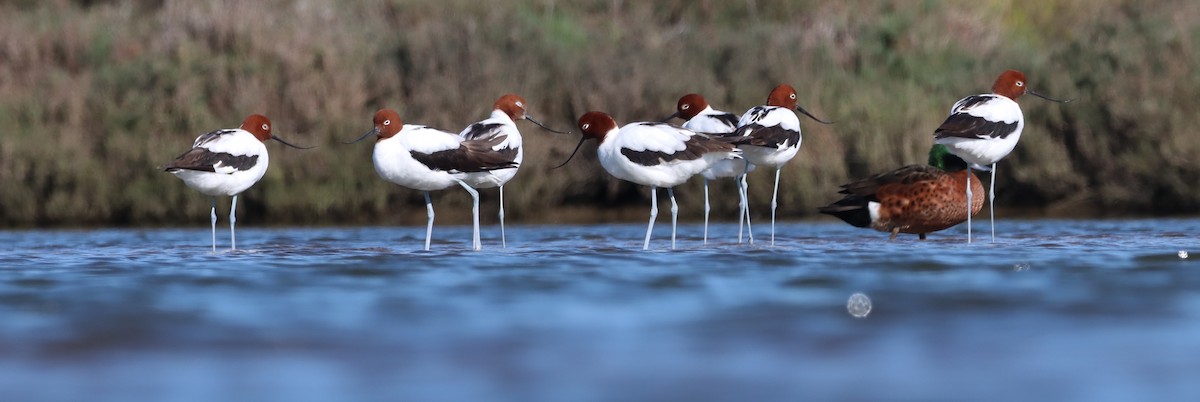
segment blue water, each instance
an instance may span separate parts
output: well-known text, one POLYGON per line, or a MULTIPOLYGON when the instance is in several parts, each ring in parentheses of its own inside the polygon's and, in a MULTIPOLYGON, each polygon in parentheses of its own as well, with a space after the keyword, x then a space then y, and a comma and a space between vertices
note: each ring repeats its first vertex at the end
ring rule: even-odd
POLYGON ((850 400, 1200 400, 1200 219, 1092 221, 1001 221, 999 243, 965 244, 961 227, 935 234, 923 243, 908 235, 889 243, 885 234, 834 223, 781 224, 776 248, 765 246, 761 224, 755 246, 731 244, 732 224, 713 227, 714 244, 701 246, 698 225, 681 225, 680 250, 669 251, 669 227, 660 223, 651 252, 640 251, 644 226, 509 226, 507 249, 500 249, 496 227, 484 227, 484 251, 469 252, 469 228, 436 226, 433 252, 422 252, 424 227, 239 229, 239 251, 210 253, 209 230, 0 231, 0 398, 6 401, 150 400, 157 401, 286 400, 290 401, 407 400, 483 401, 850 400), (855 292, 867 295, 873 306, 866 317, 851 316, 846 303, 855 292))

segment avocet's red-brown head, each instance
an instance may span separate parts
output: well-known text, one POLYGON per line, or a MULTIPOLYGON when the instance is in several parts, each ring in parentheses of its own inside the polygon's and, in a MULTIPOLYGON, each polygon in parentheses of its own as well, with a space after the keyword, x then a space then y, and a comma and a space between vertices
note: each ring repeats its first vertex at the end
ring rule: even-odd
POLYGON ((783 107, 792 110, 796 110, 818 122, 825 124, 832 124, 832 122, 827 122, 816 117, 806 110, 798 105, 797 98, 797 94, 794 88, 787 84, 781 84, 772 90, 768 97, 767 106, 783 107))
POLYGON ((1015 101, 1022 95, 1027 93, 1034 96, 1047 100, 1060 103, 1069 103, 1075 99, 1060 100, 1051 98, 1029 89, 1026 80, 1026 76, 1021 72, 1014 70, 1007 70, 1000 75, 995 82, 992 88, 992 93, 1007 97, 1015 101))
POLYGON ((1026 83, 1026 78, 1024 74, 1015 70, 1007 70, 1000 75, 996 80, 992 88, 993 93, 1007 97, 1014 101, 1027 92, 1026 83))
POLYGON ((355 140, 342 143, 349 144, 356 143, 372 135, 376 135, 376 140, 379 141, 390 138, 401 131, 403 124, 397 112, 391 109, 379 109, 374 115, 373 120, 373 128, 355 140))
POLYGON ((617 123, 611 116, 605 113, 596 111, 591 111, 581 116, 578 122, 578 126, 581 131, 582 136, 579 142, 567 160, 554 168, 562 167, 571 160, 586 140, 593 138, 602 143, 609 132, 617 128, 617 123))
POLYGON ((767 100, 767 106, 773 106, 784 107, 790 109, 797 109, 797 94, 794 88, 787 84, 780 84, 771 91, 767 100))
POLYGON ((272 125, 268 118, 260 114, 252 114, 244 119, 244 120, 239 128, 251 133, 258 139, 264 142, 272 138, 272 125))
POLYGON ((495 102, 494 109, 501 110, 505 112, 514 121, 525 119, 527 115, 526 106, 526 100, 518 95, 509 93, 502 96, 495 102))
POLYGON ((608 132, 617 128, 617 124, 614 118, 604 112, 592 111, 580 117, 578 124, 584 139, 594 138, 599 142, 603 142, 608 132))
POLYGON ((249 132, 261 141, 275 140, 287 146, 299 149, 310 149, 316 147, 303 147, 294 145, 272 134, 272 124, 268 118, 260 114, 252 114, 245 119, 239 128, 249 132))
POLYGON ((348 144, 356 143, 372 135, 376 136, 376 141, 384 140, 393 137, 402 130, 403 124, 398 113, 394 110, 385 108, 379 110, 374 114, 373 121, 373 128, 355 140, 343 143, 348 144))
POLYGON ((672 117, 678 117, 686 120, 690 120, 710 106, 702 95, 694 93, 683 95, 678 101, 676 114, 672 117))
POLYGON ((373 133, 377 136, 377 140, 381 140, 390 138, 400 132, 403 124, 398 113, 394 110, 385 108, 376 112, 373 119, 374 126, 373 133))
POLYGON ((527 112, 526 106, 527 104, 526 100, 518 95, 509 93, 502 96, 495 102, 494 109, 503 111, 514 121, 516 121, 524 119, 536 125, 545 130, 560 134, 569 134, 567 133, 549 128, 537 120, 527 112))

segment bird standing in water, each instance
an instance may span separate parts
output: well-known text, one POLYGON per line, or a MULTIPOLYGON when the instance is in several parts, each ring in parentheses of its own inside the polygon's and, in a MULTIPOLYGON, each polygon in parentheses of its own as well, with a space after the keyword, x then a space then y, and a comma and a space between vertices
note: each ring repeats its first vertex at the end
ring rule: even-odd
POLYGON ((432 229, 435 215, 429 192, 459 185, 469 193, 473 200, 473 225, 472 248, 477 251, 481 249, 479 226, 479 203, 478 192, 463 180, 467 174, 516 167, 510 153, 496 152, 492 149, 505 139, 497 137, 474 140, 465 140, 459 135, 421 125, 403 124, 398 113, 390 109, 380 109, 373 117, 374 128, 350 143, 358 142, 374 134, 376 138, 372 159, 377 172, 384 180, 412 189, 423 191, 427 209, 427 227, 425 243, 425 251, 430 249, 432 229))
POLYGON ((771 245, 774 245, 777 202, 780 173, 783 166, 795 156, 800 148, 802 140, 799 119, 794 111, 798 111, 823 124, 832 124, 817 118, 798 105, 796 90, 788 84, 781 84, 773 89, 769 94, 766 105, 751 108, 740 118, 737 129, 730 137, 741 137, 735 144, 740 148, 747 163, 767 167, 775 168, 775 180, 771 203, 771 245))
POLYGON ((740 151, 727 142, 718 141, 685 129, 660 122, 638 122, 619 127, 614 119, 606 113, 593 111, 580 116, 578 125, 583 136, 569 158, 560 167, 570 161, 585 141, 592 138, 598 140, 597 156, 603 168, 614 177, 650 187, 652 203, 643 249, 648 249, 651 235, 658 211, 657 204, 657 188, 666 187, 671 202, 672 222, 672 249, 675 248, 678 208, 672 188, 683 183, 691 177, 709 168, 717 161, 740 158, 740 151))
MULTIPOLYGON (((713 137, 727 137, 732 136, 739 120, 737 115, 714 109, 702 95, 693 93, 685 95, 678 100, 676 112, 661 121, 665 122, 678 117, 687 121, 681 127, 695 132, 713 137)), ((750 229, 745 177, 747 173, 754 170, 755 165, 743 160, 728 159, 719 161, 700 173, 704 180, 704 223, 703 242, 707 244, 710 207, 708 181, 725 177, 734 178, 738 188, 739 202, 738 243, 742 242, 743 226, 747 229, 750 243, 753 243, 753 235, 750 229)))
POLYGON ((230 215, 231 250, 236 250, 235 221, 238 195, 259 181, 267 170, 269 157, 264 141, 274 140, 293 148, 304 149, 310 148, 296 146, 272 135, 272 123, 264 115, 254 114, 247 117, 238 129, 225 129, 209 132, 196 138, 191 149, 177 157, 162 169, 181 179, 187 186, 212 197, 211 219, 213 251, 216 252, 216 196, 232 196, 230 215))
MULTIPOLYGON (((967 181, 967 176, 971 174, 966 162, 949 152, 945 146, 936 143, 930 150, 928 165, 910 165, 841 186, 839 193, 845 197, 818 210, 823 213, 835 216, 856 227, 868 228, 891 233, 890 240, 894 240, 898 233, 918 234, 921 240, 926 239, 926 234, 952 227, 968 219, 965 187, 969 182, 974 192, 983 192, 983 186, 979 180, 967 181)), ((983 198, 975 198, 970 205, 970 215, 978 214, 983 204, 983 198)))
POLYGON ((494 104, 493 110, 489 118, 469 125, 458 135, 465 140, 485 140, 496 139, 500 141, 493 146, 490 151, 513 161, 513 166, 509 168, 493 169, 467 173, 463 179, 466 183, 475 189, 499 187, 499 217, 501 233, 502 247, 506 247, 506 241, 504 221, 504 185, 515 176, 523 160, 522 138, 514 121, 526 120, 548 131, 560 134, 566 133, 548 128, 526 112, 526 100, 515 94, 507 94, 500 97, 494 104))
MULTIPOLYGON (((1009 70, 1001 74, 994 83, 990 94, 971 95, 956 102, 951 109, 949 116, 934 132, 935 143, 946 146, 948 151, 969 163, 968 172, 974 165, 977 169, 991 171, 991 184, 988 192, 991 223, 992 242, 995 242, 994 205, 996 163, 1007 156, 1016 146, 1024 126, 1023 115, 1016 101, 1020 96, 1027 93, 1053 102, 1066 103, 1073 100, 1058 100, 1047 97, 1028 88, 1025 75, 1019 71, 1009 70)), ((972 204, 973 194, 969 191, 966 195, 966 204, 972 204)), ((971 222, 968 216, 968 242, 971 242, 971 222)))

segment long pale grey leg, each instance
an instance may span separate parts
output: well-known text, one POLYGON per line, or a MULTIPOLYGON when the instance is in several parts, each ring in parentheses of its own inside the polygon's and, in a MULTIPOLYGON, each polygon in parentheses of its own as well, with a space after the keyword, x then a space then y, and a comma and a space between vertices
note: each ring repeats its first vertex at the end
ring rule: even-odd
POLYGON ((427 229, 425 243, 425 252, 430 250, 431 237, 435 214, 433 206, 431 202, 430 196, 428 191, 425 191, 424 194, 427 207, 427 229))
POLYGON ((743 173, 742 180, 742 190, 745 195, 747 202, 745 210, 746 226, 747 233, 748 239, 748 243, 752 245, 754 243, 754 239, 752 230, 751 215, 749 210, 748 201, 748 182, 747 175, 743 173))
POLYGON ((704 177, 704 200, 705 204, 704 209, 704 221, 703 240, 703 244, 707 245, 707 239, 710 209, 708 179, 704 177))
POLYGON ((235 227, 236 217, 235 215, 238 195, 233 195, 232 200, 229 219, 230 219, 231 245, 231 250, 236 250, 236 244, 235 227))
POLYGON ((651 185, 651 193, 652 203, 648 225, 643 248, 644 250, 648 250, 651 235, 658 212, 657 201, 657 188, 651 185))
POLYGON ((772 211, 771 212, 772 221, 771 224, 771 246, 774 246, 775 242, 775 229, 776 215, 777 201, 778 189, 781 167, 776 169, 774 189, 773 192, 771 206, 772 211))
POLYGON ((991 239, 992 243, 995 243, 995 235, 994 212, 994 194, 995 192, 994 187, 996 176, 996 163, 993 163, 992 166, 990 188, 988 193, 989 211, 989 215, 991 222, 991 239))
POLYGON ((738 239, 740 245, 743 241, 743 234, 746 210, 746 195, 743 186, 743 175, 740 175, 734 178, 738 189, 739 200, 738 239))
POLYGON ((672 222, 672 249, 674 250, 676 247, 676 230, 677 224, 678 206, 674 197, 673 192, 673 187, 666 188, 671 202, 672 222))
POLYGON ((212 196, 211 214, 212 236, 212 250, 215 254, 216 250, 216 230, 217 216, 216 212, 217 202, 217 198, 212 196))
POLYGON ((506 241, 504 221, 504 199, 503 184, 499 188, 499 216, 501 233, 502 243, 502 248, 506 248, 506 241))
POLYGON ((473 200, 472 215, 473 213, 473 234, 472 238, 473 244, 473 250, 477 251, 481 250, 481 245, 479 223, 479 203, 478 192, 462 181, 457 182, 472 196, 473 200))
POLYGON ((972 240, 971 235, 972 208, 970 207, 973 205, 972 200, 972 194, 970 181, 971 175, 971 169, 969 164, 967 168, 966 181, 967 185, 966 186, 967 203, 966 205, 967 221, 968 239, 968 243, 971 243, 972 240))

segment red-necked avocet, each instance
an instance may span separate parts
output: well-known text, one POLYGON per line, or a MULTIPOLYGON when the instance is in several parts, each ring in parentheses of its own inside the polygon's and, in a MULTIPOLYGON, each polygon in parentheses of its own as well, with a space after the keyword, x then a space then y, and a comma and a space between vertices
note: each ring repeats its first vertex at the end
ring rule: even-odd
MULTIPOLYGON (((682 96, 677 103, 676 112, 661 121, 669 121, 675 118, 686 120, 682 127, 696 132, 714 137, 726 137, 732 135, 740 118, 734 114, 714 109, 701 94, 692 93, 682 96)), ((717 162, 701 173, 704 180, 704 225, 703 242, 707 243, 710 206, 708 182, 719 178, 734 178, 738 189, 739 202, 738 243, 742 243, 743 227, 747 231, 750 243, 753 243, 752 229, 750 229, 747 196, 745 191, 746 173, 754 170, 755 166, 747 161, 734 159, 725 159, 717 162)))
POLYGON ((216 252, 216 197, 221 196, 232 196, 229 218, 231 237, 231 249, 236 249, 235 222, 238 195, 259 181, 267 170, 269 157, 264 141, 275 140, 293 148, 306 149, 310 148, 296 146, 272 135, 272 123, 264 115, 254 114, 247 117, 238 129, 223 129, 203 134, 196 138, 191 149, 180 155, 163 168, 183 180, 187 186, 212 197, 211 215, 213 251, 216 252))
POLYGON ((523 160, 522 137, 516 126, 515 121, 524 119, 548 131, 563 134, 567 133, 551 129, 534 119, 526 110, 526 100, 515 94, 507 94, 500 97, 494 104, 494 108, 489 118, 470 125, 458 134, 465 140, 486 140, 497 139, 501 140, 489 149, 512 162, 512 168, 494 169, 467 173, 464 182, 477 189, 499 187, 499 217, 501 233, 502 247, 506 247, 506 241, 504 221, 504 185, 515 176, 523 160))
MULTIPOLYGON (((1059 100, 1050 98, 1028 89, 1025 75, 1019 71, 1009 70, 1004 72, 996 79, 990 94, 971 95, 956 102, 951 109, 948 118, 934 131, 935 143, 945 145, 951 153, 961 158, 978 169, 991 171, 991 183, 989 191, 989 212, 992 224, 992 241, 995 242, 994 211, 993 205, 996 163, 1008 155, 1017 144, 1024 126, 1023 116, 1016 99, 1027 93, 1053 102, 1066 103, 1073 99, 1059 100)), ((968 215, 968 242, 971 242, 971 221, 968 215)), ((967 204, 971 203, 973 195, 967 191, 967 204)), ((970 180, 971 175, 967 175, 965 180, 970 180)))
POLYGON ((774 245, 777 202, 780 172, 783 166, 794 157, 800 148, 802 139, 799 120, 794 111, 798 111, 823 124, 833 124, 817 118, 797 104, 797 95, 794 88, 786 84, 781 84, 773 89, 769 94, 766 105, 753 107, 743 114, 738 123, 738 129, 732 134, 743 138, 735 143, 744 152, 743 156, 748 163, 775 169, 775 181, 771 204, 771 244, 774 245))
POLYGON ((641 122, 631 123, 619 128, 615 120, 607 113, 592 111, 580 117, 578 124, 583 136, 569 158, 561 166, 568 163, 585 141, 594 138, 599 142, 597 156, 603 168, 614 177, 650 187, 652 203, 649 221, 643 247, 647 250, 657 214, 657 188, 666 187, 671 201, 672 223, 672 250, 675 246, 678 207, 673 194, 673 187, 683 183, 689 178, 709 168, 717 161, 740 158, 740 152, 731 144, 710 138, 685 129, 660 122, 641 122))
POLYGON ((385 180, 405 187, 424 192, 427 209, 427 226, 425 250, 430 249, 434 210, 428 192, 459 185, 473 197, 473 250, 481 250, 481 244, 479 231, 478 192, 463 180, 468 173, 511 168, 515 166, 511 154, 493 152, 492 148, 504 140, 496 137, 477 140, 466 140, 455 134, 421 125, 403 124, 398 113, 390 109, 381 109, 375 113, 373 120, 374 128, 352 142, 357 142, 372 135, 377 138, 373 153, 373 160, 377 173, 385 180))

